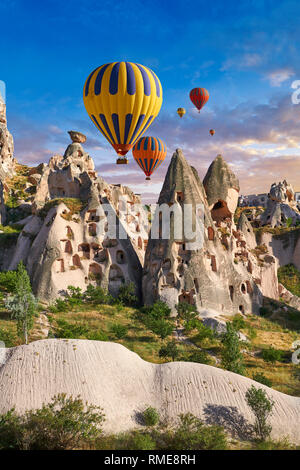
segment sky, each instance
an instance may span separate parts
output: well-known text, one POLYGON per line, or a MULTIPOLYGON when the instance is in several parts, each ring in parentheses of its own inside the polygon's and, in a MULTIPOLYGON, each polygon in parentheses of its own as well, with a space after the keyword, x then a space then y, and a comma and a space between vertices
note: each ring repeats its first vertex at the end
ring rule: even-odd
POLYGON ((47 162, 53 154, 62 154, 69 143, 68 130, 78 130, 87 135, 86 150, 94 159, 98 172, 107 182, 127 184, 136 192, 142 194, 145 202, 156 202, 172 155, 176 148, 182 148, 184 155, 203 178, 210 164, 217 154, 221 154, 239 178, 242 194, 268 192, 271 183, 286 179, 300 192, 300 103, 292 102, 292 95, 298 91, 291 86, 300 78, 300 9, 298 1, 241 0, 237 1, 145 0, 99 1, 57 0, 38 2, 30 0, 0 0, 1 40, 0 80, 5 81, 8 127, 15 140, 15 156, 18 161, 31 165, 47 162), (124 60, 140 63, 149 67, 158 75, 163 88, 163 103, 160 113, 146 133, 162 139, 168 147, 168 156, 149 182, 145 182, 145 177, 129 153, 130 165, 115 166, 116 153, 92 123, 85 110, 82 98, 83 85, 90 72, 104 63, 124 60), (189 98, 189 91, 195 87, 205 87, 210 93, 209 101, 199 115, 189 98), (176 113, 178 107, 186 107, 187 114, 181 120, 176 113), (215 134, 212 138, 208 131, 215 128, 215 134))

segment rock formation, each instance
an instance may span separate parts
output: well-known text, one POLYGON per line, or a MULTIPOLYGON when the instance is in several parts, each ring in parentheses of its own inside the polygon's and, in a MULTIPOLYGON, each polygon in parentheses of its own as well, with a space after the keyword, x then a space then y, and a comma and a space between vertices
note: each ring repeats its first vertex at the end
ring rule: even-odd
POLYGON ((6 110, 6 106, 0 92, 0 223, 4 223, 5 219, 4 191, 4 187, 3 187, 6 177, 13 174, 15 161, 13 157, 14 147, 13 138, 7 128, 6 110))
POLYGON ((158 202, 169 206, 177 214, 170 218, 170 239, 154 239, 151 234, 146 252, 143 279, 143 291, 145 304, 149 304, 158 299, 166 301, 173 309, 178 302, 183 301, 196 305, 199 311, 212 309, 220 313, 240 313, 258 312, 262 297, 260 289, 253 280, 252 271, 256 261, 253 255, 248 252, 243 234, 236 230, 232 217, 238 200, 238 182, 221 156, 218 156, 211 166, 204 180, 209 196, 208 202, 205 190, 195 170, 189 166, 179 148, 173 155, 158 202), (190 249, 190 240, 183 234, 181 238, 175 237, 173 229, 175 220, 186 204, 190 204, 194 208, 200 204, 204 213, 203 242, 202 246, 195 249, 190 249))
POLYGON ((172 421, 181 413, 192 413, 207 423, 221 424, 236 439, 247 439, 246 431, 253 422, 253 416, 245 398, 246 391, 253 385, 266 391, 268 396, 274 400, 274 409, 270 419, 272 430, 272 438, 277 439, 287 436, 291 442, 300 443, 299 427, 300 415, 300 398, 287 395, 274 390, 243 376, 214 367, 202 364, 183 362, 155 364, 144 361, 137 355, 119 344, 101 341, 48 339, 9 349, 0 368, 0 389, 1 393, 0 412, 4 413, 14 407, 21 413, 27 410, 41 407, 43 403, 48 403, 53 396, 63 392, 74 397, 80 395, 85 402, 102 407, 106 416, 104 431, 117 433, 138 427, 137 416, 148 406, 156 407, 164 420, 172 421))
POLYGON ((260 218, 260 222, 261 226, 268 225, 272 227, 285 226, 289 218, 291 221, 291 225, 295 225, 300 222, 300 215, 292 186, 285 181, 272 184, 270 190, 266 209, 260 218))
MULTIPOLYGON (((24 220, 24 226, 18 240, 14 255, 9 265, 9 269, 15 269, 20 260, 24 261, 31 276, 34 291, 40 298, 48 301, 64 293, 69 285, 80 287, 85 290, 88 283, 94 283, 108 289, 112 294, 116 294, 123 283, 133 282, 140 297, 141 272, 147 238, 145 225, 147 218, 139 198, 129 188, 118 185, 109 185, 97 176, 92 158, 83 150, 82 144, 73 141, 68 147, 64 156, 56 155, 51 158, 48 165, 43 165, 31 170, 29 178, 33 179, 37 186, 32 205, 33 214, 24 220), (107 233, 109 221, 115 216, 117 225, 115 233, 107 233)), ((72 132, 72 140, 77 139, 84 134, 72 132)))

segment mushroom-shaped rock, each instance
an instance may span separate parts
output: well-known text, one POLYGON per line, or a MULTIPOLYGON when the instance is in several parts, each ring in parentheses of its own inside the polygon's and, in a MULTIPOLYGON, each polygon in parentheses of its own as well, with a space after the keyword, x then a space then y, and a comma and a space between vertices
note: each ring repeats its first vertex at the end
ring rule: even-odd
POLYGON ((86 136, 80 132, 76 131, 68 131, 68 132, 73 143, 85 143, 86 141, 86 136))

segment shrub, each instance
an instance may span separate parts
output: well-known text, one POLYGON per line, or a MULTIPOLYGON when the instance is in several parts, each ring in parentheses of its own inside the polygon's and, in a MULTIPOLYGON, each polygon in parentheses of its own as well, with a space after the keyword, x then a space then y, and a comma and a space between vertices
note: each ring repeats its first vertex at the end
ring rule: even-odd
POLYGON ((126 336, 128 332, 128 328, 125 326, 120 324, 114 323, 111 328, 111 332, 119 339, 121 339, 126 336))
POLYGON ((138 298, 135 294, 136 290, 134 283, 130 282, 131 283, 121 285, 121 286, 119 290, 117 300, 125 305, 130 306, 136 306, 138 302, 138 298))
POLYGON ((67 291, 68 289, 68 297, 67 299, 70 305, 73 306, 81 305, 83 300, 82 288, 72 286, 68 286, 67 291))
POLYGON ((227 330, 223 337, 222 342, 224 347, 221 354, 222 356, 222 366, 228 370, 242 375, 244 371, 243 357, 240 351, 240 347, 238 334, 234 328, 231 323, 226 323, 227 330))
POLYGON ((5 345, 5 347, 13 347, 16 345, 16 341, 17 339, 13 333, 9 331, 1 329, 0 330, 0 341, 3 341, 5 345))
POLYGON ((150 434, 140 431, 136 430, 128 433, 121 434, 116 440, 115 447, 110 447, 113 449, 117 448, 119 450, 156 450, 156 441, 152 438, 150 434))
POLYGON ((274 363, 277 361, 281 361, 283 356, 283 352, 280 350, 276 350, 275 348, 271 347, 267 349, 264 349, 262 352, 262 357, 264 361, 274 363))
POLYGON ((149 317, 145 322, 146 325, 151 331, 162 339, 164 339, 170 335, 173 331, 173 325, 169 322, 165 320, 162 318, 155 318, 149 317))
POLYGON ((95 331, 88 334, 88 338, 89 340, 102 341, 108 341, 109 339, 107 335, 103 332, 99 330, 97 331, 95 331))
POLYGON ((300 296, 300 272, 293 264, 290 264, 283 266, 278 269, 278 281, 282 284, 291 292, 295 295, 300 296))
POLYGON ((268 308, 266 307, 260 307, 260 315, 263 317, 268 317, 270 314, 270 312, 268 308))
POLYGON ((215 335, 215 331, 211 328, 203 324, 203 322, 199 321, 196 326, 198 331, 197 335, 197 339, 200 341, 204 340, 206 338, 210 339, 214 339, 216 334, 215 335))
POLYGON ((91 284, 89 284, 83 296, 85 301, 95 304, 109 304, 112 302, 112 298, 105 289, 104 289, 99 286, 94 286, 91 284))
POLYGON ((70 308, 68 301, 58 298, 54 301, 54 303, 48 307, 49 311, 53 313, 62 312, 67 312, 70 308))
POLYGON ((179 319, 181 319, 186 322, 188 322, 196 318, 198 314, 196 307, 193 305, 191 305, 186 302, 181 302, 176 305, 176 309, 178 314, 179 319))
POLYGON ((221 450, 227 449, 228 445, 226 435, 222 427, 213 425, 205 425, 200 419, 189 413, 180 415, 180 421, 178 426, 174 429, 165 433, 162 437, 161 442, 162 440, 161 448, 172 450, 174 449, 179 450, 221 450))
POLYGON ((70 323, 65 320, 61 319, 58 319, 57 322, 58 327, 59 327, 56 331, 55 336, 58 338, 63 338, 74 339, 82 337, 87 337, 89 333, 89 331, 87 327, 79 323, 70 323))
POLYGON ((0 272, 0 287, 8 292, 13 293, 15 290, 17 278, 17 272, 15 271, 7 271, 5 272, 0 272))
POLYGON ((160 417, 158 411, 153 407, 149 407, 145 409, 142 414, 143 421, 146 426, 154 426, 158 424, 160 420, 160 417))
POLYGON ((155 319, 166 319, 170 318, 171 312, 171 310, 168 305, 164 302, 159 300, 160 301, 155 302, 152 306, 148 307, 145 309, 145 313, 155 319))
POLYGON ((247 391, 245 396, 247 401, 248 406, 250 407, 255 417, 255 423, 253 427, 256 437, 260 440, 264 440, 269 437, 272 430, 271 426, 267 424, 268 417, 272 414, 272 410, 274 405, 274 401, 267 396, 265 390, 255 388, 253 384, 247 391))
POLYGON ((232 325, 236 331, 240 331, 242 329, 246 327, 246 323, 242 315, 238 314, 236 315, 235 315, 232 321, 232 325))
POLYGON ((209 356, 206 351, 199 350, 195 350, 188 356, 187 361, 192 362, 204 364, 210 364, 210 360, 209 356))
POLYGON ((101 408, 90 405, 85 405, 80 397, 74 398, 68 397, 64 394, 60 394, 52 398, 50 404, 44 404, 41 409, 28 411, 23 415, 17 415, 13 409, 4 415, 0 416, 0 449, 41 450, 61 450, 74 449, 86 442, 90 443, 100 436, 102 432, 101 426, 105 419, 104 415, 101 408))
POLYGON ((266 377, 263 373, 255 373, 252 378, 257 382, 258 382, 265 385, 269 387, 272 387, 272 381, 266 377))
POLYGON ((178 357, 179 353, 179 351, 175 341, 174 340, 169 342, 168 342, 166 346, 162 346, 160 350, 159 351, 159 357, 166 358, 166 357, 170 357, 173 361, 178 357))

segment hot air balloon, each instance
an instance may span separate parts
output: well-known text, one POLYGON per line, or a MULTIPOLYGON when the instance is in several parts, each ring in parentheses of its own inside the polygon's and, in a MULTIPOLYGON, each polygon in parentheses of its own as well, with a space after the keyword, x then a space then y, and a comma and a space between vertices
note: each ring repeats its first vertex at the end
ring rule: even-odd
POLYGON ((146 180, 150 180, 150 177, 154 170, 156 170, 166 157, 167 150, 166 146, 163 141, 158 138, 152 137, 141 137, 138 141, 134 146, 132 152, 135 160, 144 172, 146 176, 146 180))
POLYGON ((115 150, 119 156, 117 163, 129 163, 125 156, 139 138, 147 129, 159 113, 162 103, 162 88, 159 80, 152 70, 145 66, 129 62, 114 62, 99 66, 89 75, 84 85, 83 96, 85 108, 91 119, 115 150))
POLYGON ((210 129, 209 134, 210 132, 211 137, 212 136, 215 134, 215 130, 214 129, 210 129))
POLYGON ((204 88, 195 88, 191 90, 190 94, 190 98, 191 100, 198 110, 200 113, 201 108, 205 105, 209 98, 209 94, 207 90, 204 88))
POLYGON ((177 109, 177 113, 180 117, 181 118, 185 115, 186 111, 185 109, 180 107, 180 108, 177 109))

